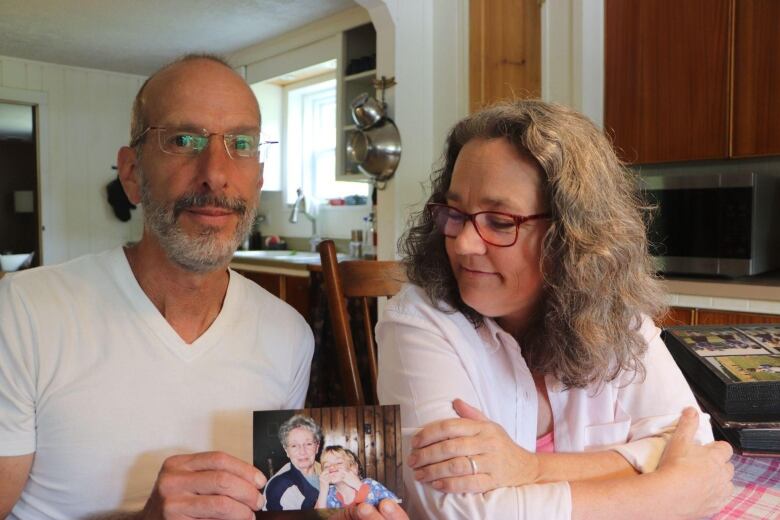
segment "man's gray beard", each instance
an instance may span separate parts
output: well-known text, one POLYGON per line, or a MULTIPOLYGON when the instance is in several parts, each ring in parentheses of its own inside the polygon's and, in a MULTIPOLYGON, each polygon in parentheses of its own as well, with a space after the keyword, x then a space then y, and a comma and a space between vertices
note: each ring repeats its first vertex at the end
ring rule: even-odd
POLYGON ((141 194, 145 224, 154 234, 169 260, 189 271, 199 273, 209 272, 226 266, 239 246, 246 238, 254 221, 257 211, 253 204, 248 207, 244 199, 222 197, 189 193, 184 195, 171 204, 166 205, 154 200, 143 172, 138 172, 141 179, 141 194), (197 235, 188 235, 178 224, 178 217, 185 208, 206 205, 230 209, 236 212, 238 219, 233 239, 220 239, 218 228, 204 227, 197 235))

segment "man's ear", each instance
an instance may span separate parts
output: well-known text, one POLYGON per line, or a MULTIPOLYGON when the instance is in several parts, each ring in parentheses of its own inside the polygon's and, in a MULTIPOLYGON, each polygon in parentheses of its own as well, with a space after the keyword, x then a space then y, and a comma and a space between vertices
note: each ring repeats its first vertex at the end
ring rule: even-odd
POLYGON ((117 157, 118 177, 127 196, 131 203, 138 205, 141 201, 141 188, 137 162, 138 158, 137 153, 135 149, 127 146, 124 146, 119 149, 117 157))
POLYGON ((257 188, 259 192, 262 188, 264 180, 264 175, 263 177, 264 169, 264 163, 260 163, 259 173, 258 180, 258 184, 257 188))

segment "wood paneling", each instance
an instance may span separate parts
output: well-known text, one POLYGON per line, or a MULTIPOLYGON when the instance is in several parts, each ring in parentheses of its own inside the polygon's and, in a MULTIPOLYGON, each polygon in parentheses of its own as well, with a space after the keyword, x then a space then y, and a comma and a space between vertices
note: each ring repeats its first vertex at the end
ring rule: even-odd
POLYGON ((728 157, 730 36, 730 16, 731 0, 605 0, 605 128, 614 138, 614 144, 624 160, 636 163, 647 163, 683 160, 723 158, 728 157))
POLYGON ((401 434, 400 411, 398 406, 358 406, 354 407, 313 408, 303 409, 303 414, 311 416, 322 428, 324 436, 323 447, 338 445, 351 450, 357 455, 363 470, 363 476, 372 478, 382 483, 402 499, 403 489, 401 474, 401 434))
POLYGON ((470 95, 470 108, 471 112, 498 100, 517 97, 539 97, 541 93, 541 10, 538 0, 471 0, 469 21, 470 95))
MULTIPOLYGON (((115 218, 106 199, 105 186, 116 174, 110 167, 115 164, 117 149, 129 141, 129 125, 132 100, 145 78, 140 76, 36 62, 0 56, 0 87, 46 93, 46 105, 44 109, 45 128, 40 129, 46 138, 41 149, 42 165, 40 184, 43 233, 43 259, 46 264, 61 262, 87 253, 100 251, 140 238, 143 225, 140 211, 134 211, 131 222, 124 223, 115 218)), ((0 100, 16 100, 0 95, 0 100)))
POLYGON ((780 316, 751 313, 698 309, 696 312, 696 324, 701 325, 725 325, 748 324, 775 323, 780 323, 780 316))
POLYGON ((780 2, 773 0, 738 0, 736 4, 735 23, 732 155, 737 156, 776 154, 780 153, 780 78, 780 31, 777 26, 780 19, 780 2))

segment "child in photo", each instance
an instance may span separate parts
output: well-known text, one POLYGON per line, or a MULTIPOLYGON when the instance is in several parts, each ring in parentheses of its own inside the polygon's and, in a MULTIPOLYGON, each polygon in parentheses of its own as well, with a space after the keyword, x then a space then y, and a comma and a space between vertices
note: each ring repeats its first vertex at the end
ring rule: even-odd
POLYGON ((359 463, 355 454, 350 450, 337 445, 333 445, 324 448, 320 459, 321 466, 319 495, 316 506, 318 508, 342 508, 366 502, 376 507, 382 499, 388 498, 398 501, 396 495, 389 490, 382 484, 370 478, 361 479, 359 463))

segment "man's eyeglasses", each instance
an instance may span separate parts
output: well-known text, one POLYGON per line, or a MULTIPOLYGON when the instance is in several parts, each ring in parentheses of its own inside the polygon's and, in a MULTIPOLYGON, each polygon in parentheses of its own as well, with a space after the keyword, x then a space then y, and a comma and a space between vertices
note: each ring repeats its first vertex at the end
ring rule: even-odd
POLYGON ((264 162, 270 145, 277 144, 279 141, 264 140, 262 134, 255 132, 232 134, 211 133, 204 129, 198 130, 150 126, 130 142, 130 146, 135 146, 140 143, 146 134, 152 131, 158 132, 158 145, 162 151, 169 154, 187 156, 195 156, 201 153, 207 146, 211 136, 221 136, 229 156, 234 159, 244 159, 257 158, 260 162, 264 162))
POLYGON ((467 221, 471 221, 477 233, 484 242, 499 247, 508 247, 513 245, 517 242, 519 226, 527 221, 551 217, 549 213, 543 213, 526 216, 494 211, 485 211, 469 214, 446 204, 436 203, 430 203, 426 206, 431 213, 437 229, 445 236, 449 238, 456 238, 462 231, 467 221))
POLYGON ((318 443, 314 442, 305 442, 307 443, 295 444, 287 444, 286 447, 288 450, 297 452, 304 451, 309 452, 316 449, 318 447, 318 443))

